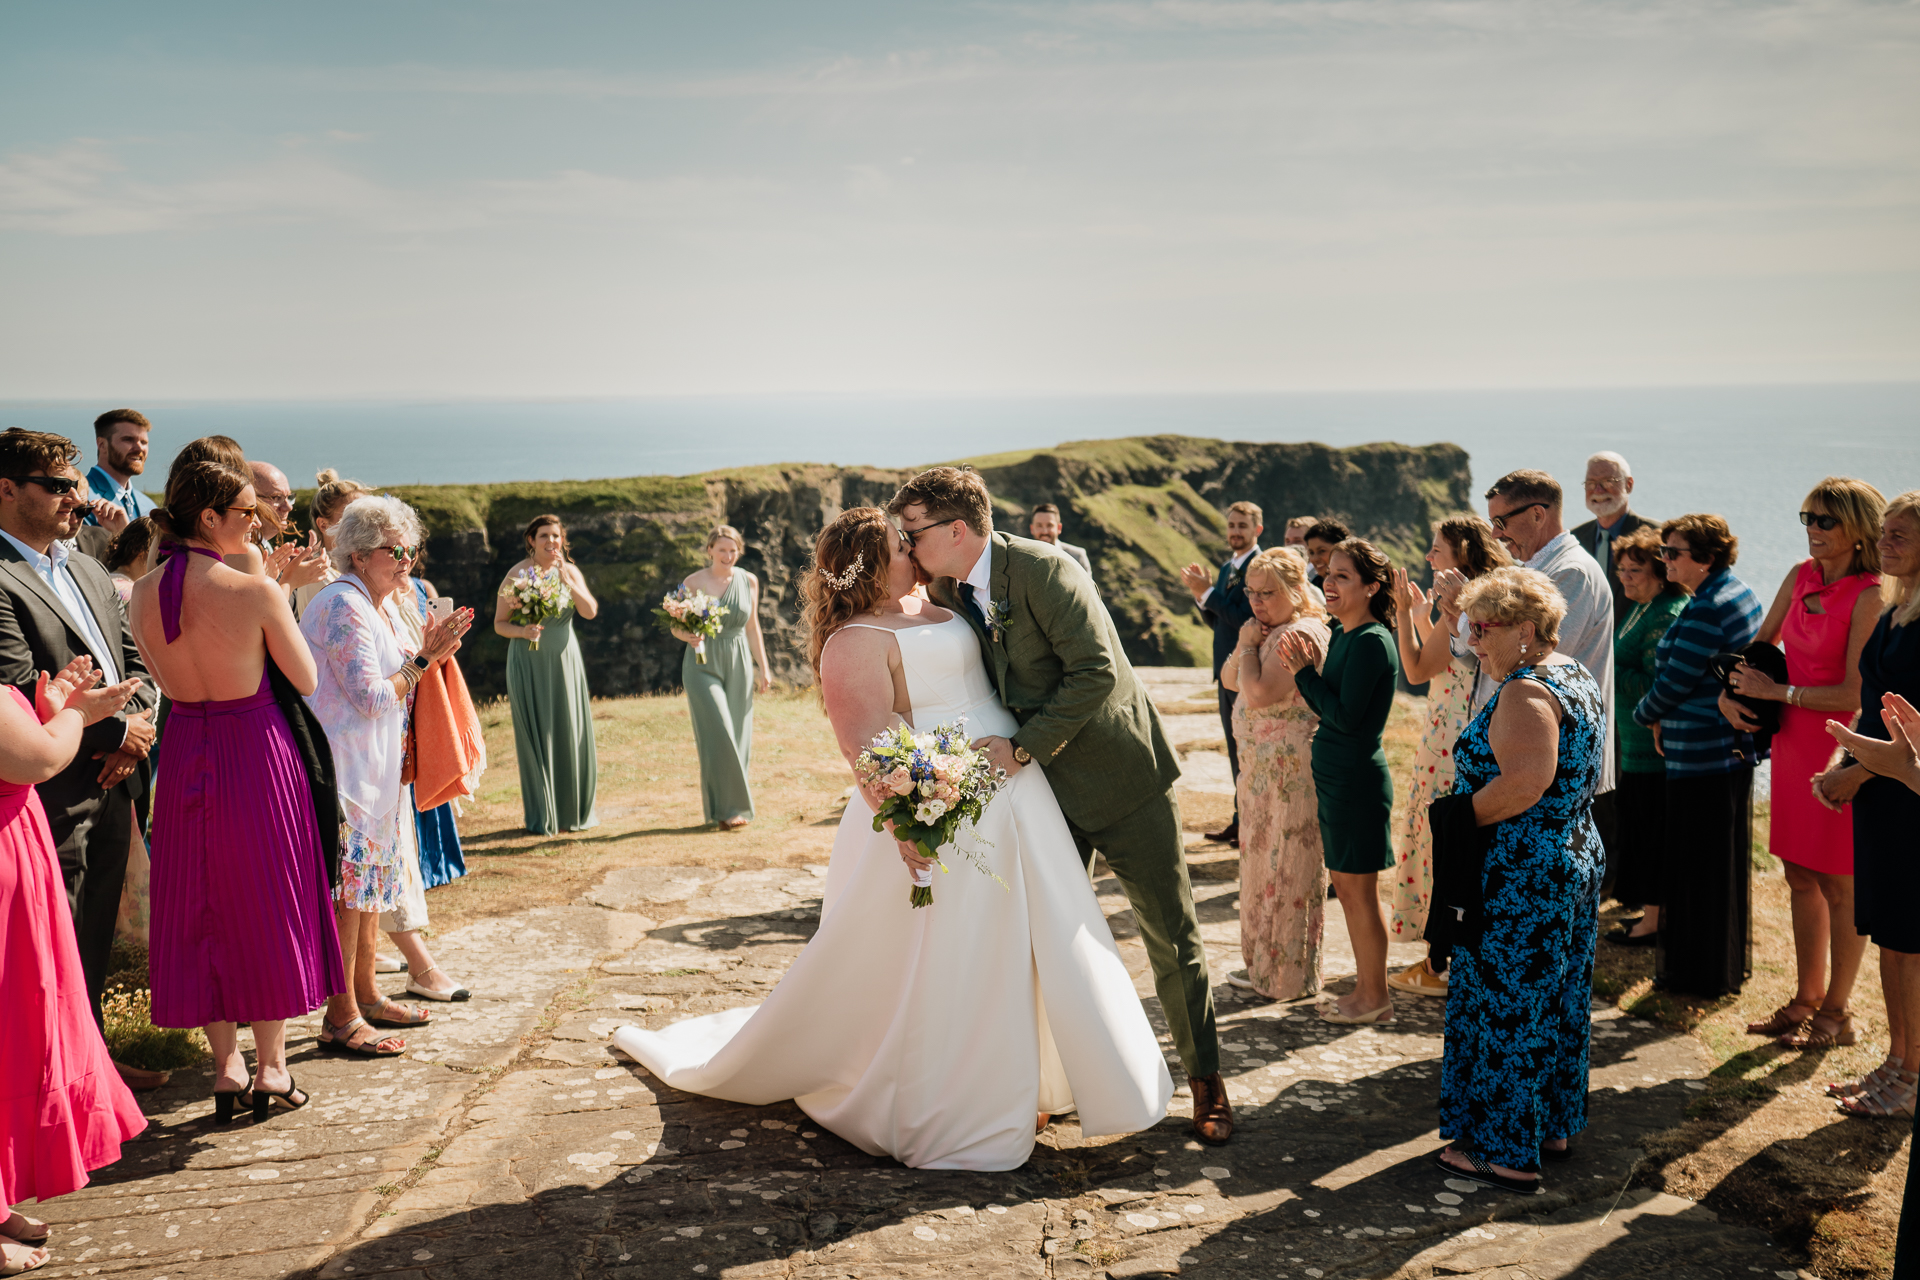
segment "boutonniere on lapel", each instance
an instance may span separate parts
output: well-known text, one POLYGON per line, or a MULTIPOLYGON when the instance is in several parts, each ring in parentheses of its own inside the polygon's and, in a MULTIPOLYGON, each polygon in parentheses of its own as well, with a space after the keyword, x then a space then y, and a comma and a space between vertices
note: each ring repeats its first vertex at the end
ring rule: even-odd
POLYGON ((1005 629, 1010 616, 1011 600, 988 601, 984 611, 985 621, 992 642, 998 644, 1004 642, 1005 629))
POLYGON ((1232 571, 1230 575, 1227 590, 1231 591, 1236 587, 1244 588, 1247 568, 1251 558, 1243 563, 1232 571))

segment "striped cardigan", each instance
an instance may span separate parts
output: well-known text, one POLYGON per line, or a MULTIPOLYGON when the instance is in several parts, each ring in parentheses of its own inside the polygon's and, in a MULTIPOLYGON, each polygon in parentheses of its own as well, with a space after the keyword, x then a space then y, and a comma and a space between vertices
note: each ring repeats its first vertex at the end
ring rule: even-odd
POLYGON ((1661 724, 1660 742, 1668 775, 1724 773, 1743 762, 1734 758, 1737 747, 1751 755, 1751 736, 1735 731, 1717 708, 1721 687, 1710 668, 1710 659, 1718 652, 1743 649, 1756 639, 1765 609, 1755 593, 1726 568, 1709 575, 1662 638, 1656 650, 1656 674, 1653 686, 1632 712, 1635 722, 1645 726, 1661 724))

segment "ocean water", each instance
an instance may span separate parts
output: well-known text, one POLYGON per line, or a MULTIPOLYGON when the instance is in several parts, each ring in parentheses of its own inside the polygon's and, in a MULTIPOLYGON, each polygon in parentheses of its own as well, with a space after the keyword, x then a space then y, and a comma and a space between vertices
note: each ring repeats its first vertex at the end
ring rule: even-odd
MULTIPOLYGON (((227 433, 304 485, 324 465, 374 484, 487 482, 678 474, 779 461, 906 466, 1077 440, 1169 433, 1247 441, 1457 443, 1471 455, 1476 493, 1507 470, 1529 465, 1552 471, 1570 490, 1569 525, 1585 519, 1578 488, 1589 453, 1608 448, 1626 455, 1635 472, 1634 509, 1652 517, 1707 510, 1724 514, 1743 542, 1737 572, 1767 599, 1806 548, 1795 514, 1810 485, 1829 473, 1860 476, 1891 495, 1920 487, 1920 383, 1779 387, 1127 396, 976 397, 884 396, 700 397, 617 400, 458 401, 139 402, 155 423, 155 480, 179 443, 202 434, 227 433)), ((108 402, 0 401, 0 425, 68 433, 90 451, 88 424, 108 402)))

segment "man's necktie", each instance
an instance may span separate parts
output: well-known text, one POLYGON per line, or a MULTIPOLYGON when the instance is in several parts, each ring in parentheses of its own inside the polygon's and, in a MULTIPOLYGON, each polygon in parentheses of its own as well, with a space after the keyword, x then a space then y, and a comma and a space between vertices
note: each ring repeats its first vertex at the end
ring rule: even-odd
POLYGON ((963 582, 958 585, 958 591, 963 604, 984 631, 987 625, 985 616, 975 601, 975 589, 972 584, 963 582))
POLYGON ((1604 570, 1611 570, 1610 551, 1610 537, 1605 529, 1596 529, 1596 560, 1604 570))

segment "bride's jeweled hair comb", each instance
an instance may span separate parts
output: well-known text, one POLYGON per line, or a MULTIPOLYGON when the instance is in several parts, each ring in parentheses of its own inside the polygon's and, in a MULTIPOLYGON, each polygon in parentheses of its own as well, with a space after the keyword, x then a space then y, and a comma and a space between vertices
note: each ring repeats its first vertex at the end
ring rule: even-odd
POLYGON ((822 579, 830 587, 838 591, 848 591, 854 584, 864 566, 864 552, 857 552, 854 561, 842 574, 834 575, 822 570, 822 579))

